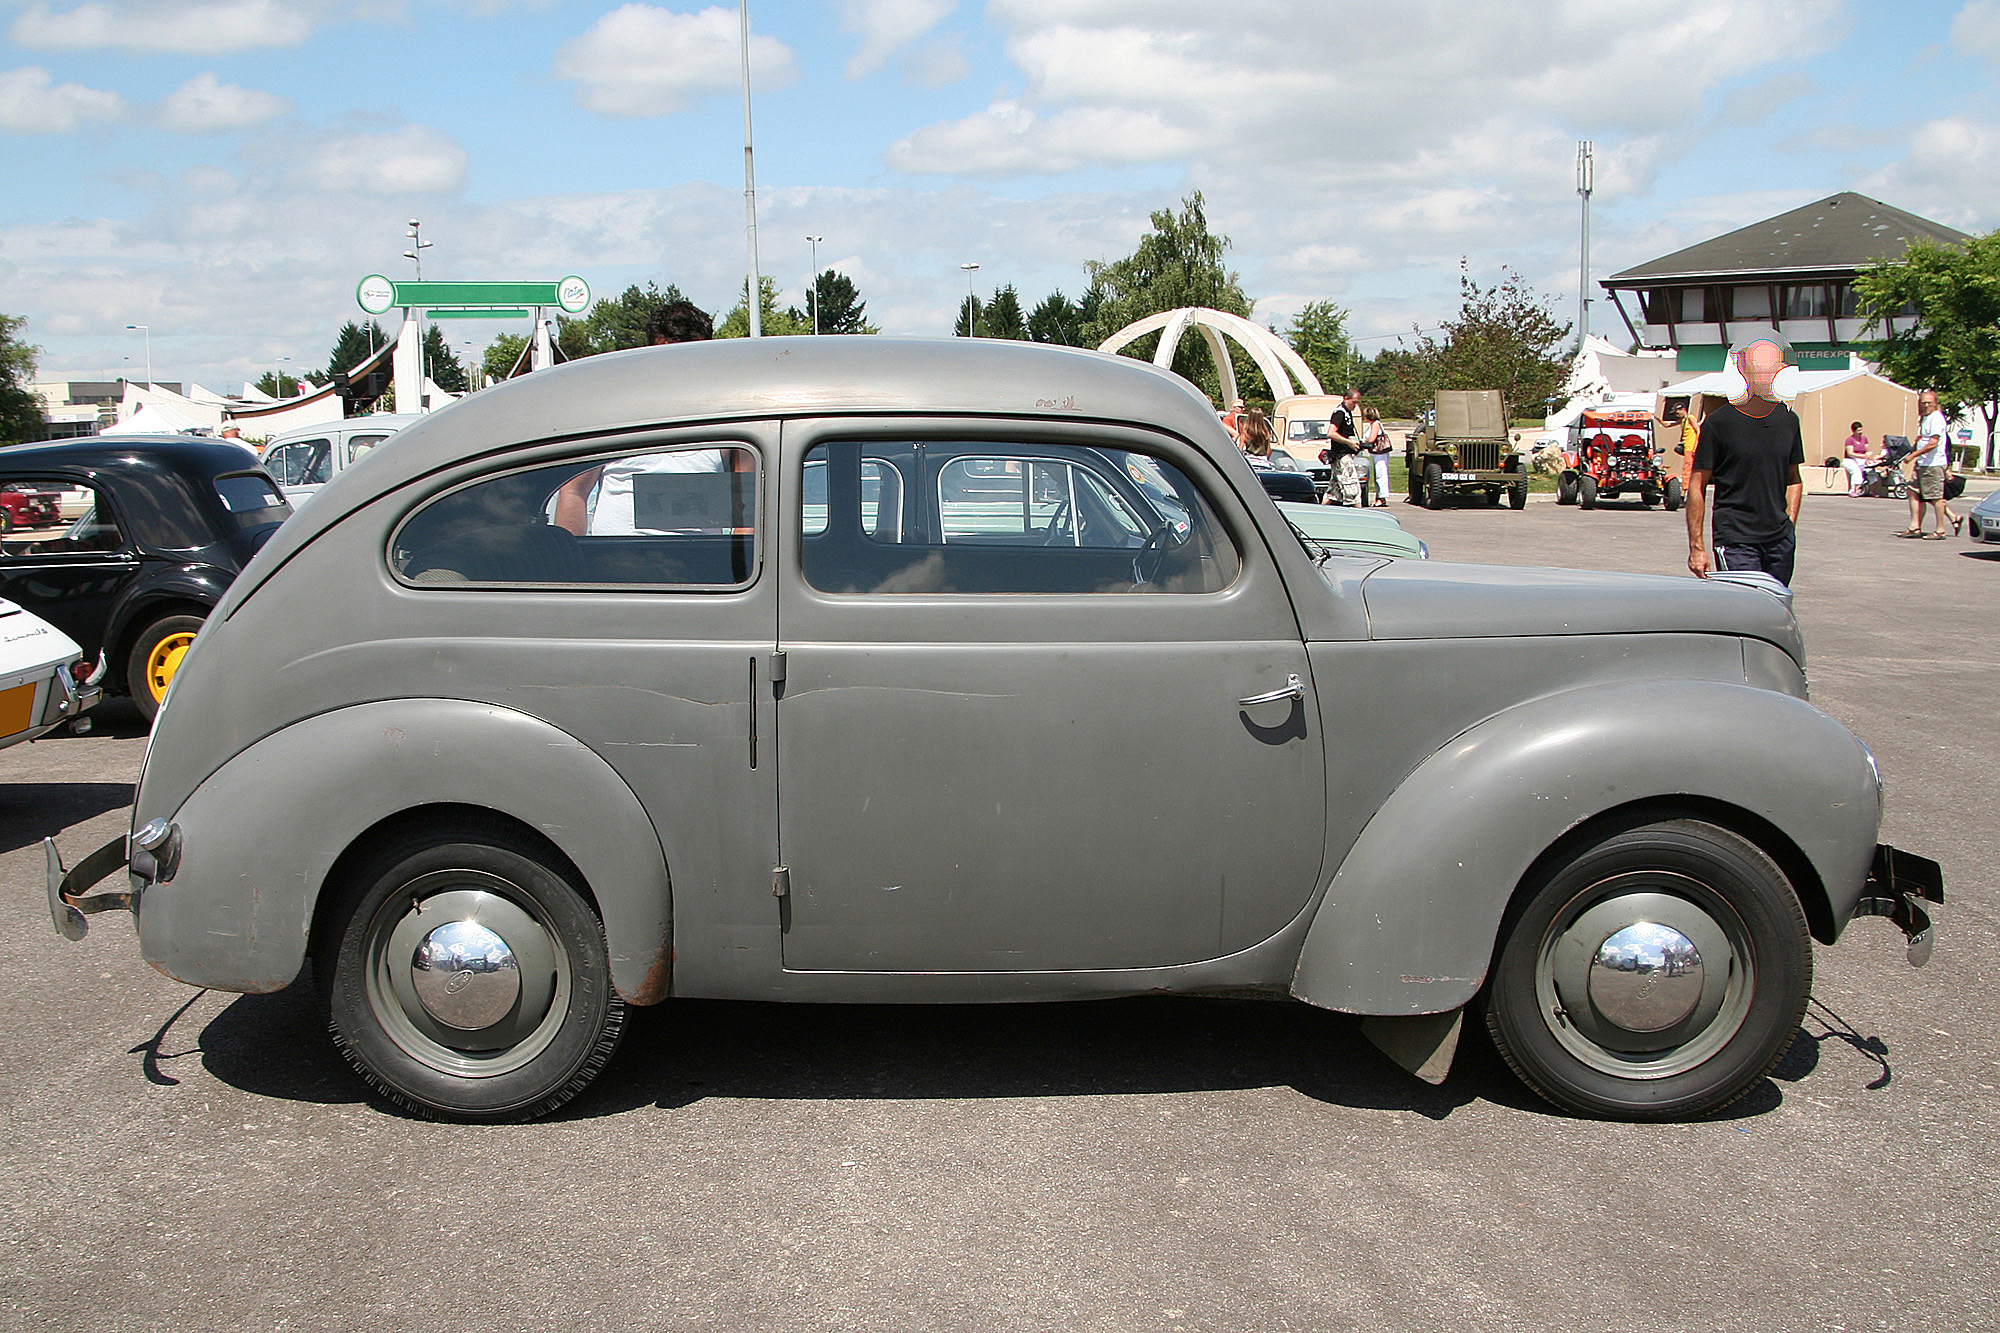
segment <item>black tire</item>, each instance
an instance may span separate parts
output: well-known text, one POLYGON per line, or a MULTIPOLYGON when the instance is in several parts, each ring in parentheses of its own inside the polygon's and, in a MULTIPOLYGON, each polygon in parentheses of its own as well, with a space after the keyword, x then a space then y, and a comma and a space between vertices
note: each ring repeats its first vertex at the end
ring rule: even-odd
POLYGON ((1682 506, 1684 497, 1682 483, 1679 478, 1672 478, 1667 481, 1664 492, 1664 508, 1669 512, 1678 511, 1682 506))
POLYGON ((1578 481, 1575 473, 1565 472, 1558 478, 1557 501, 1558 505, 1571 505, 1577 503, 1578 493, 1578 481))
POLYGON ((1514 483, 1509 492, 1509 503, 1512 509, 1517 511, 1525 509, 1528 497, 1528 483, 1524 480, 1514 483))
POLYGON ((1627 1120, 1685 1120, 1714 1112, 1734 1102, 1768 1074, 1793 1044, 1811 991, 1811 942, 1800 902, 1780 868, 1754 844, 1727 829, 1692 819, 1667 819, 1613 829, 1527 885, 1510 913, 1490 977, 1485 1006, 1486 1025, 1498 1051, 1526 1085, 1554 1104, 1582 1115, 1627 1120), (1648 937, 1694 945, 1700 957, 1679 969, 1597 965, 1622 940, 1644 947, 1648 937))
POLYGON ((1442 483, 1442 468, 1436 461, 1425 464, 1423 472, 1423 498, 1425 506, 1432 510, 1439 510, 1443 507, 1444 495, 1442 483))
POLYGON ((1659 498, 1657 492, 1650 488, 1645 488, 1640 493, 1642 508, 1650 509, 1657 503, 1659 498))
POLYGON ((4 508, 0 508, 0 536, 12 531, 14 523, 10 512, 4 508))
POLYGON ((402 838, 374 854, 330 890, 338 894, 316 938, 314 971, 334 1042, 366 1082, 386 1099, 421 1114, 469 1120, 526 1120, 548 1113, 571 1099, 594 1079, 615 1052, 624 1027, 625 1005, 612 987, 603 926, 571 870, 513 829, 497 824, 444 827, 402 838), (494 953, 481 936, 454 954, 439 932, 469 925, 500 939, 513 974, 510 1008, 506 965, 457 968, 459 962, 485 963, 494 953), (419 967, 420 951, 442 944, 437 966, 419 967), (422 922, 426 904, 442 923, 427 930, 422 922))
POLYGON ((135 639, 126 661, 125 681, 132 698, 149 724, 155 716, 187 647, 204 623, 204 616, 178 613, 162 617, 143 628, 135 639))
POLYGON ((1406 482, 1408 503, 1423 505, 1425 498, 1422 477, 1422 469, 1416 466, 1410 461, 1406 459, 1406 482))
POLYGON ((1594 477, 1584 474, 1579 479, 1578 503, 1580 508, 1590 510, 1595 509, 1598 498, 1598 485, 1594 477))

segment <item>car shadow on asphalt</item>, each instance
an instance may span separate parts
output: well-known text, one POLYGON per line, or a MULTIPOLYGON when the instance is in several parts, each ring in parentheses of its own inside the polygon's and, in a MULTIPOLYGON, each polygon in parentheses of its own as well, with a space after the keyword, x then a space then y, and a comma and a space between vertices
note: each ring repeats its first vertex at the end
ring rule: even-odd
MULTIPOLYGON (((578 1122, 646 1108, 677 1109, 711 1098, 786 1100, 902 1100, 1134 1095, 1285 1087, 1331 1106, 1413 1113, 1441 1123, 1463 1106, 1483 1102, 1538 1116, 1567 1117, 1514 1079, 1479 1030, 1467 1030, 1446 1083, 1430 1086, 1397 1068, 1361 1035, 1359 1020, 1297 1003, 1152 995, 1128 999, 1013 1005, 855 1006, 683 1000, 631 1011, 621 1049, 592 1087, 549 1119, 578 1122)), ((307 976, 282 993, 235 997, 203 1026, 189 1050, 170 1017, 155 1038, 133 1049, 146 1079, 157 1084, 175 1083, 171 1061, 197 1052, 208 1074, 251 1095, 331 1105, 369 1101, 391 1116, 407 1113, 371 1095, 332 1045, 307 976)), ((1783 1088, 1814 1073, 1830 1040, 1859 1050, 1887 1076, 1886 1048, 1817 1003, 1774 1074, 1712 1120, 1732 1121, 1762 1116, 1784 1104, 1783 1088)))
MULTIPOLYGON (((131 804, 134 789, 130 783, 61 782, 53 783, 0 783, 0 854, 33 845, 102 814, 131 804)), ((65 846, 66 860, 74 861, 81 853, 65 846)))

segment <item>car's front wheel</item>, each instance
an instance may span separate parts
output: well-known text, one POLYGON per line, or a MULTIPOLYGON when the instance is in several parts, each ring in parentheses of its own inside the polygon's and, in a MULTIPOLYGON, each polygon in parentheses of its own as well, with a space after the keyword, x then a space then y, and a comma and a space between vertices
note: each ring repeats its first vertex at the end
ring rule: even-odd
POLYGON ((336 1044, 372 1087, 405 1107, 429 1114, 479 1120, 530 1119, 561 1106, 590 1083, 614 1053, 622 1031, 625 1005, 612 988, 603 925, 567 866, 514 831, 498 825, 438 829, 397 840, 345 878, 316 946, 315 972, 336 1044))
POLYGON ((1443 468, 1437 462, 1426 463, 1423 472, 1423 501, 1428 509, 1437 510, 1442 508, 1445 496, 1442 481, 1443 468))
POLYGON ((1596 507, 1599 493, 1599 487, 1596 478, 1584 473, 1579 479, 1578 498, 1579 507, 1590 511, 1596 507))
POLYGON ((1685 1119, 1716 1111, 1742 1096, 1778 1063, 1796 1036, 1811 987, 1810 937, 1798 898, 1780 868, 1756 846, 1732 831, 1693 819, 1670 819, 1617 830, 1580 850, 1532 884, 1507 925, 1485 997, 1487 1026, 1498 1050, 1524 1082, 1553 1103, 1580 1114, 1630 1120, 1685 1119))

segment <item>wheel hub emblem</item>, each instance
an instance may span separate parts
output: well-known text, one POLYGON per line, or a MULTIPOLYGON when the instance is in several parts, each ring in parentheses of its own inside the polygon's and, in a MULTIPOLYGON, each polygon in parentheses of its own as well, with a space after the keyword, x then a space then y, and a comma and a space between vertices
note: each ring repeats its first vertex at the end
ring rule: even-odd
POLYGON ((519 962, 504 937, 475 920, 450 921, 429 932, 417 947, 410 962, 412 986, 425 1011, 439 1023, 459 1031, 474 1032, 488 1028, 510 1015, 521 993, 519 962))

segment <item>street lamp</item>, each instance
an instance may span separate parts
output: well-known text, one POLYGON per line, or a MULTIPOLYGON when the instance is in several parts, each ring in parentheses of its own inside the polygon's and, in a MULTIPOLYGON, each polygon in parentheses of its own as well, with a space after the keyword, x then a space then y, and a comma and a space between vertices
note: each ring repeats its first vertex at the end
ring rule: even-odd
POLYGON ((127 324, 128 331, 141 331, 145 332, 146 344, 147 385, 150 391, 153 387, 153 372, 150 351, 150 331, 149 326, 136 324, 127 324))
POLYGON ((416 265, 416 279, 422 282, 421 267, 421 251, 432 247, 435 243, 421 240, 421 222, 417 219, 413 218, 409 220, 406 235, 412 242, 411 248, 403 252, 403 257, 413 260, 416 265))
POLYGON ((976 298, 973 275, 979 270, 980 266, 977 262, 961 263, 960 268, 968 274, 968 338, 976 337, 976 298))
POLYGON ((739 6, 744 136, 746 231, 749 264, 746 288, 746 305, 749 337, 761 337, 761 285, 756 234, 756 214, 752 136, 751 93, 750 30, 747 12, 747 0, 740 0, 739 6))
POLYGON ((809 235, 805 237, 812 246, 812 274, 809 289, 810 302, 812 307, 813 329, 814 336, 820 333, 820 323, 817 287, 817 279, 819 271, 817 261, 817 246, 824 238, 818 235, 809 235))
POLYGON ((293 359, 289 356, 283 356, 278 359, 277 367, 274 376, 275 397, 282 398, 287 397, 284 387, 284 375, 283 366, 293 359))

